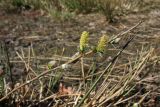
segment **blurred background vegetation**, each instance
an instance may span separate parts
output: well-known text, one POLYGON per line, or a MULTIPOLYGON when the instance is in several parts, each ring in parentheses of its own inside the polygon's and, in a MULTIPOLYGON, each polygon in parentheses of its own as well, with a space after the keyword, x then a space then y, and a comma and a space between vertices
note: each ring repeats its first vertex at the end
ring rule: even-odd
POLYGON ((108 22, 113 22, 115 17, 116 16, 121 15, 130 11, 131 12, 139 10, 139 8, 143 5, 144 1, 145 0, 0 0, 0 7, 6 10, 7 11, 11 11, 16 10, 16 12, 20 12, 26 10, 34 9, 35 10, 40 9, 46 12, 51 16, 58 19, 64 20, 72 18, 75 14, 79 14, 81 13, 85 14, 87 13, 98 12, 103 14, 106 16, 106 20, 110 21, 108 22))

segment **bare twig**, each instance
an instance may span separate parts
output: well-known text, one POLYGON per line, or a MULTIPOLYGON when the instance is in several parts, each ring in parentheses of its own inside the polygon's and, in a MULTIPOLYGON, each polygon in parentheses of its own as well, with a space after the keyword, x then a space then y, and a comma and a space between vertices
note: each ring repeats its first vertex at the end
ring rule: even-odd
POLYGON ((50 96, 45 98, 45 99, 40 100, 40 102, 43 102, 49 99, 54 98, 58 98, 70 96, 79 96, 83 94, 68 94, 58 95, 54 94, 50 96))
POLYGON ((83 57, 81 57, 81 68, 82 74, 83 82, 85 85, 85 77, 84 70, 84 66, 83 57))
POLYGON ((120 36, 124 35, 132 31, 133 30, 143 22, 144 21, 140 21, 140 22, 133 26, 129 29, 128 30, 123 32, 116 35, 112 38, 111 39, 109 42, 110 43, 114 41, 114 40, 120 36))

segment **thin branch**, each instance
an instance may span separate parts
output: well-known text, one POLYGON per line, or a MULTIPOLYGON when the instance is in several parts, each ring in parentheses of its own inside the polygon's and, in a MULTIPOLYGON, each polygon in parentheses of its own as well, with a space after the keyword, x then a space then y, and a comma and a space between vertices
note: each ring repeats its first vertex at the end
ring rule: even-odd
POLYGON ((114 41, 114 40, 120 36, 124 35, 132 31, 133 30, 143 22, 144 21, 140 21, 140 22, 133 26, 129 29, 128 30, 118 34, 113 37, 109 42, 110 43, 114 41))

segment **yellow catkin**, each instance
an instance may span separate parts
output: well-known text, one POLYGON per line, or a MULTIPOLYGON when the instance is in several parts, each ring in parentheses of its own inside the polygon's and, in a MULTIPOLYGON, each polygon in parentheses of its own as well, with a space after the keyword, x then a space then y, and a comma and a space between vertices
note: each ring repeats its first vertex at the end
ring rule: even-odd
POLYGON ((109 40, 109 37, 107 35, 103 35, 99 40, 98 44, 96 48, 97 52, 105 53, 104 52, 105 50, 109 40))
POLYGON ((89 32, 85 31, 83 31, 81 35, 80 42, 80 51, 84 51, 85 47, 86 48, 88 41, 89 32))

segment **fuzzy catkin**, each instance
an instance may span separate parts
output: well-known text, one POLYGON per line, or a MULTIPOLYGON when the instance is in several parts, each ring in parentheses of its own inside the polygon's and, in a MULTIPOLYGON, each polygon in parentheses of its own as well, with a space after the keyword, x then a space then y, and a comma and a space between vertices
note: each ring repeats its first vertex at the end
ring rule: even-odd
POLYGON ((88 41, 89 32, 85 31, 83 31, 81 35, 80 42, 80 51, 84 51, 85 47, 86 48, 88 41))
POLYGON ((96 48, 97 52, 105 53, 103 52, 105 51, 108 41, 109 41, 109 37, 107 35, 103 35, 99 40, 98 44, 96 48))

